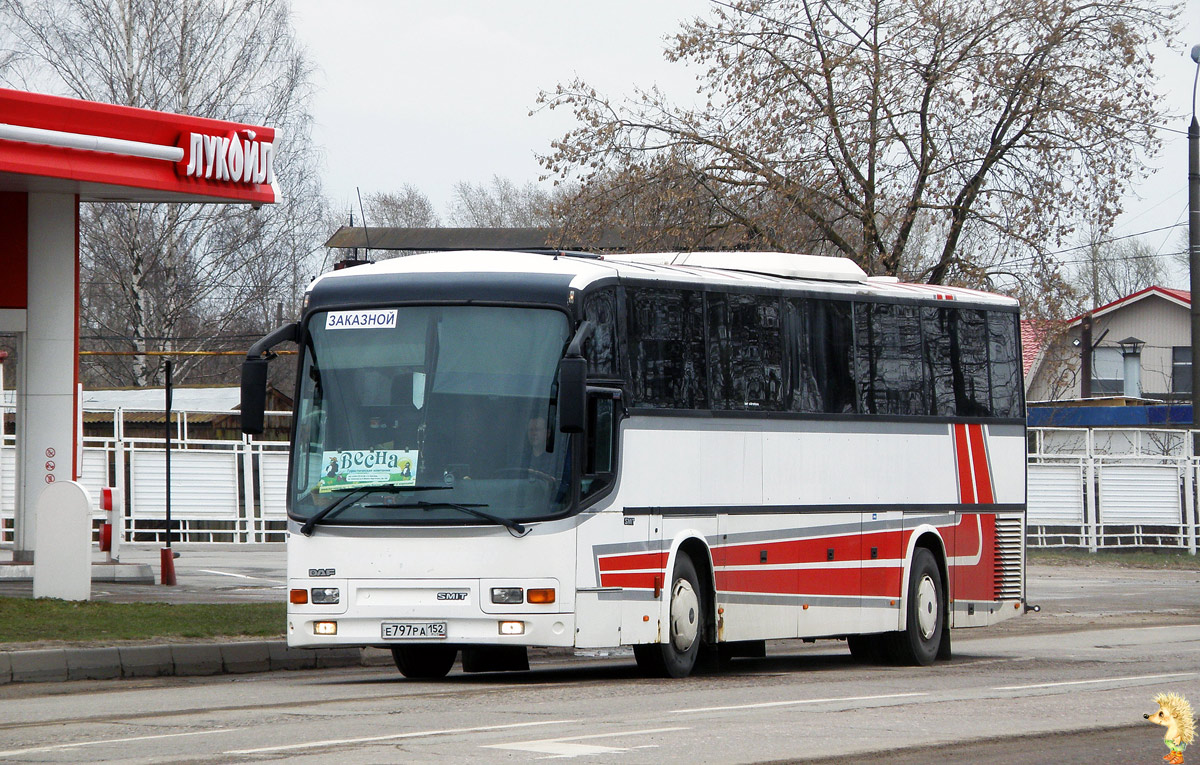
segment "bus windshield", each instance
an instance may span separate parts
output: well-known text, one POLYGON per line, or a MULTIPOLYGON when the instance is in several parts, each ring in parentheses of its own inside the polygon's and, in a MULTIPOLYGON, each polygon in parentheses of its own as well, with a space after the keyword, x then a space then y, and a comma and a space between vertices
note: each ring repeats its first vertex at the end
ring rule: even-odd
POLYGON ((297 520, 334 524, 502 523, 563 514, 571 500, 569 437, 558 432, 553 401, 557 366, 570 335, 567 315, 552 309, 481 306, 403 306, 399 307, 316 312, 310 317, 302 354, 295 440, 292 453, 290 515, 297 520))

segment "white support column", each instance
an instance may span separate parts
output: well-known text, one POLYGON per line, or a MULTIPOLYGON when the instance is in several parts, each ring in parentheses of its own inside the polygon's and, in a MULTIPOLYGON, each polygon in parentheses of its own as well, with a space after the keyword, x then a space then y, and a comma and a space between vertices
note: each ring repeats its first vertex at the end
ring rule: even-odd
POLYGON ((14 559, 29 561, 34 557, 37 534, 37 513, 40 495, 50 483, 74 480, 78 305, 77 262, 78 200, 71 194, 30 193, 28 197, 28 304, 18 414, 21 429, 18 434, 19 494, 16 511, 14 559))
POLYGON ((1098 551, 1098 529, 1100 521, 1100 514, 1097 500, 1096 483, 1097 476, 1096 463, 1097 459, 1094 450, 1094 430, 1089 428, 1086 437, 1086 451, 1084 475, 1085 479, 1085 525, 1088 549, 1094 553, 1098 551))
POLYGON ((248 435, 243 434, 242 442, 240 448, 242 459, 243 491, 243 501, 245 510, 246 528, 250 535, 247 541, 260 542, 265 541, 265 536, 261 533, 264 523, 261 519, 261 509, 256 509, 261 502, 255 502, 256 490, 257 485, 254 479, 254 447, 248 435))
POLYGON ((1196 496, 1195 482, 1197 469, 1197 462, 1194 451, 1195 435, 1192 431, 1185 431, 1184 512, 1188 552, 1193 555, 1197 554, 1196 496))

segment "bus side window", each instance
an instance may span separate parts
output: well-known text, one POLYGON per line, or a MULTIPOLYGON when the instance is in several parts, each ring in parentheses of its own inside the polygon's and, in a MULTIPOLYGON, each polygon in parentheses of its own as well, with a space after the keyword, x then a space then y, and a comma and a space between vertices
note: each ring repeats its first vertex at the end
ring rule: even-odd
POLYGON ((989 354, 993 413, 1000 417, 1023 417, 1022 394, 1017 337, 1017 315, 1009 313, 989 312, 988 319, 989 354))
POLYGON ((588 362, 588 373, 592 376, 602 378, 613 378, 618 376, 616 344, 617 335, 616 324, 616 301, 615 292, 610 289, 605 289, 586 297, 584 314, 585 319, 592 321, 595 326, 593 333, 584 343, 583 353, 588 362))
POLYGON ((594 394, 588 397, 588 425, 581 493, 583 498, 596 493, 612 483, 615 467, 617 430, 616 425, 616 400, 612 394, 594 394))

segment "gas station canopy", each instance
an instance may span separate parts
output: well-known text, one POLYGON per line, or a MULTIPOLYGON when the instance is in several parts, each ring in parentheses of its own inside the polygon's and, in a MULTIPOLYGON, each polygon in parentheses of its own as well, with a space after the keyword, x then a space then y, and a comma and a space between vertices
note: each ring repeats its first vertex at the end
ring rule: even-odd
POLYGON ((243 202, 257 205, 276 201, 274 178, 275 129, 39 94, 0 89, 0 191, 45 192, 78 195, 81 201, 243 202))

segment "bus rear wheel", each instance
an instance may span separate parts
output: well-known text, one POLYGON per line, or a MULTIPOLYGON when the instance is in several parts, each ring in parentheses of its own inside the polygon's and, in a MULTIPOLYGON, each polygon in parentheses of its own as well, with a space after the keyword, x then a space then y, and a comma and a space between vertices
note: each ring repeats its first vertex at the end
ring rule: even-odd
POLYGON ((893 635, 892 656, 897 663, 913 665, 928 666, 938 657, 946 623, 944 583, 934 555, 926 548, 916 548, 908 580, 906 628, 893 635))
POLYGON ((674 568, 670 592, 668 633, 666 642, 653 644, 635 645, 634 652, 638 666, 646 674, 651 676, 681 678, 688 676, 693 670, 703 642, 703 631, 705 622, 704 599, 694 564, 686 554, 679 554, 674 568))
POLYGON ((439 679, 445 677, 452 668, 458 653, 457 647, 451 645, 422 644, 418 645, 391 646, 391 650, 394 662, 402 675, 409 679, 439 679))

